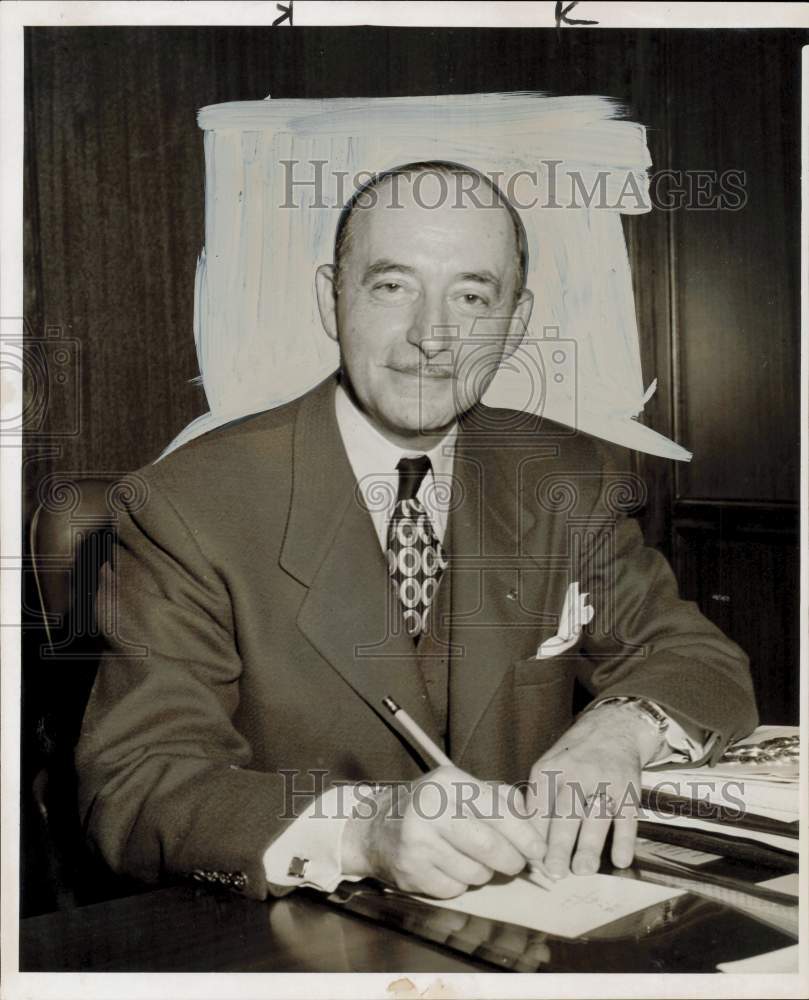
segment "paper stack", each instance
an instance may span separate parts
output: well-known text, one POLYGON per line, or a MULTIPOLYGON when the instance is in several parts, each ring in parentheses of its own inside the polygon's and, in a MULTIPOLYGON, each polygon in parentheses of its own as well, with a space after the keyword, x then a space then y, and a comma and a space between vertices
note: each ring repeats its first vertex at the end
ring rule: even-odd
POLYGON ((649 822, 751 840, 797 855, 798 849, 799 790, 798 727, 762 726, 749 736, 733 745, 715 767, 675 767, 671 769, 644 772, 642 780, 645 806, 641 818, 649 822))

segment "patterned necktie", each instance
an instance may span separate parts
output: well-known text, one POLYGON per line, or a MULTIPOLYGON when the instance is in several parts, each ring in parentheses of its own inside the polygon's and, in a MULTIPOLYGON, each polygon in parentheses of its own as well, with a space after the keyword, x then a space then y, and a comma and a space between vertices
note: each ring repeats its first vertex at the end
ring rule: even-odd
POLYGON ((402 609, 402 620, 405 630, 415 641, 426 631, 430 608, 447 562, 444 551, 423 505, 416 497, 424 477, 431 468, 430 460, 425 454, 416 458, 402 458, 397 465, 399 476, 398 497, 388 526, 387 557, 391 582, 402 609))

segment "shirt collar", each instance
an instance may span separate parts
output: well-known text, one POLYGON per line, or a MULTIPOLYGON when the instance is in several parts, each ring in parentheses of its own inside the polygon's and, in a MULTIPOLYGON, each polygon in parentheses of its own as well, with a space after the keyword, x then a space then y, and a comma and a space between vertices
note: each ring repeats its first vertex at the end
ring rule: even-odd
POLYGON ((429 451, 404 449, 386 439, 357 407, 343 387, 338 384, 335 396, 335 408, 339 430, 357 481, 361 486, 370 479, 394 474, 400 457, 426 454, 430 458, 434 477, 451 476, 453 467, 454 451, 457 435, 457 423, 429 451))

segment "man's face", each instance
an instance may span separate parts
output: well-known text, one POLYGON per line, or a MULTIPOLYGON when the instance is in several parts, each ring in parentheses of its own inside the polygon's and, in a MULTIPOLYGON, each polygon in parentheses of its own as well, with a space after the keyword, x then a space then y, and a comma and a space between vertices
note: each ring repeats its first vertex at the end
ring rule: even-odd
POLYGON ((457 196, 456 178, 425 174, 387 180, 374 190, 374 206, 355 209, 350 224, 350 238, 344 251, 336 300, 331 267, 318 269, 318 292, 321 314, 328 333, 339 341, 343 371, 361 408, 387 437, 402 443, 416 443, 420 437, 441 433, 461 414, 480 399, 504 354, 515 350, 530 315, 531 293, 525 292, 515 301, 518 279, 516 239, 511 218, 504 207, 487 207, 492 199, 479 195, 482 207, 457 196))

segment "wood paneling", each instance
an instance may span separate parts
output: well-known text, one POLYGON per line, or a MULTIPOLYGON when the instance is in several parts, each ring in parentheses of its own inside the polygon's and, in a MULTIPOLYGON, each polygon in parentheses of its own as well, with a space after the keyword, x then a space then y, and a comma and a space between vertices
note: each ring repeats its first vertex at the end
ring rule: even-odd
POLYGON ((798 592, 799 377, 800 369, 799 301, 800 43, 797 33, 751 32, 705 32, 690 42, 687 59, 678 59, 673 46, 669 60, 668 168, 683 173, 701 171, 709 188, 722 191, 727 170, 742 173, 745 201, 735 210, 703 207, 694 187, 690 206, 669 213, 670 322, 668 328, 672 393, 669 426, 676 439, 695 452, 691 464, 677 463, 668 491, 672 558, 682 592, 743 647, 750 657, 761 717, 766 723, 798 723, 798 592))
POLYGON ((677 505, 675 512, 675 569, 683 597, 696 601, 707 616, 740 644, 750 657, 761 719, 771 724, 799 724, 799 584, 798 513, 793 507, 702 503, 677 505))
POLYGON ((689 210, 672 213, 678 406, 676 426, 679 439, 696 454, 694 462, 678 468, 678 497, 794 502, 798 491, 799 297, 800 66, 795 37, 741 31, 729 46, 721 33, 706 32, 685 61, 672 59, 671 166, 680 171, 743 171, 747 201, 738 211, 701 209, 698 195, 689 210))

